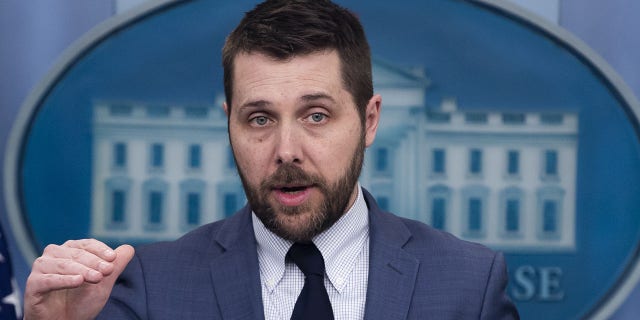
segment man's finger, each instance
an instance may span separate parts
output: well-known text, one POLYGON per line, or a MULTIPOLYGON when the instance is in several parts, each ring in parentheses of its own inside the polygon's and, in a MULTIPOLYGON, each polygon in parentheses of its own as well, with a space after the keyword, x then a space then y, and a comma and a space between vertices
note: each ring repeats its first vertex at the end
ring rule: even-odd
POLYGON ((40 294, 45 294, 51 291, 63 289, 68 289, 80 287, 84 282, 84 278, 80 275, 43 274, 31 274, 27 281, 27 286, 28 290, 24 293, 33 295, 40 294))
MULTIPOLYGON (((105 275, 102 271, 91 268, 85 265, 69 259, 51 258, 39 257, 34 262, 33 269, 35 273, 45 275, 79 275, 86 281, 92 283, 96 283, 102 280, 105 275)), ((108 269, 108 275, 113 269, 113 264, 109 267, 105 267, 102 269, 108 269)), ((104 264, 109 264, 105 262, 104 264)))
POLYGON ((110 274, 113 270, 113 263, 104 260, 92 253, 81 249, 59 246, 48 246, 45 250, 45 254, 34 262, 33 266, 35 270, 39 270, 43 273, 58 273, 57 270, 63 269, 72 262, 75 262, 99 272, 106 276, 110 274), (59 265, 57 269, 52 269, 51 266, 59 265), (43 270, 42 267, 49 267, 43 270), (64 261, 68 259, 68 263, 64 261))
POLYGON ((106 261, 112 261, 116 258, 116 253, 108 246, 102 242, 95 239, 82 239, 80 240, 70 240, 65 242, 62 246, 65 247, 81 249, 89 252, 93 254, 106 261))

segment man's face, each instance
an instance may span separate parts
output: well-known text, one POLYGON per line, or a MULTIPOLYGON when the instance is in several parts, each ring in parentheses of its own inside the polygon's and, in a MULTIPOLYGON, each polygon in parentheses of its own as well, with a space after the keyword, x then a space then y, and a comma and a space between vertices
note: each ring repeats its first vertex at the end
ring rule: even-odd
POLYGON ((258 53, 252 54, 240 54, 235 58, 233 80, 233 101, 230 109, 225 105, 229 120, 230 139, 239 171, 251 208, 269 229, 283 238, 295 241, 307 241, 336 222, 354 201, 357 194, 355 187, 362 164, 365 147, 373 142, 377 126, 381 100, 379 96, 373 96, 367 107, 364 129, 350 93, 342 85, 339 57, 335 51, 324 51, 279 61, 258 53))

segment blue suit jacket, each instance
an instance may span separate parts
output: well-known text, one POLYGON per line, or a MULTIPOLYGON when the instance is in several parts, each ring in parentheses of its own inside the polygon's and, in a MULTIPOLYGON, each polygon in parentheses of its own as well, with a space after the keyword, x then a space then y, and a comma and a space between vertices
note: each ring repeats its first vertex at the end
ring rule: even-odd
MULTIPOLYGON (((507 278, 503 256, 479 245, 460 240, 447 233, 438 231, 422 223, 402 218, 380 210, 370 194, 364 190, 370 216, 370 266, 364 319, 518 319, 517 311, 505 294, 507 278)), ((260 277, 250 207, 245 207, 229 219, 206 225, 189 233, 176 241, 156 244, 138 248, 134 257, 118 280, 108 302, 99 318, 108 319, 263 319, 260 277)))

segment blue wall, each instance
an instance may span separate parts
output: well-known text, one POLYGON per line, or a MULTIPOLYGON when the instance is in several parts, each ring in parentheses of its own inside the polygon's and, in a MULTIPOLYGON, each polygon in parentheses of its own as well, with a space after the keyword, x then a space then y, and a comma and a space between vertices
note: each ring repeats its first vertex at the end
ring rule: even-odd
MULTIPOLYGON (((637 35, 637 31, 640 27, 638 16, 640 12, 640 2, 632 0, 612 0, 608 1, 590 0, 562 0, 560 10, 560 25, 574 34, 588 45, 610 64, 632 90, 636 98, 640 97, 640 39, 637 35)), ((637 303, 640 299, 640 285, 638 285, 627 298, 625 302, 614 315, 611 319, 636 319, 640 313, 640 307, 637 303)))

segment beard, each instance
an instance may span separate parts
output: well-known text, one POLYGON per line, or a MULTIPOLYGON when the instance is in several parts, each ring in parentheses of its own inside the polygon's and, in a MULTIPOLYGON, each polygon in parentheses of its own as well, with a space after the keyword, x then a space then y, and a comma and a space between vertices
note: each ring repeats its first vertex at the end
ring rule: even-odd
POLYGON ((354 152, 349 165, 334 183, 329 183, 324 177, 308 173, 293 163, 282 163, 275 172, 261 182, 259 186, 253 186, 249 184, 241 168, 237 167, 250 207, 267 229, 284 239, 296 242, 307 242, 317 235, 331 227, 335 222, 339 220, 346 211, 361 171, 363 162, 365 145, 364 138, 364 132, 362 132, 359 143, 354 152), (274 200, 272 204, 269 199, 274 187, 284 185, 297 185, 315 187, 322 195, 320 203, 313 203, 312 199, 308 199, 305 203, 297 206, 284 206, 274 200))

